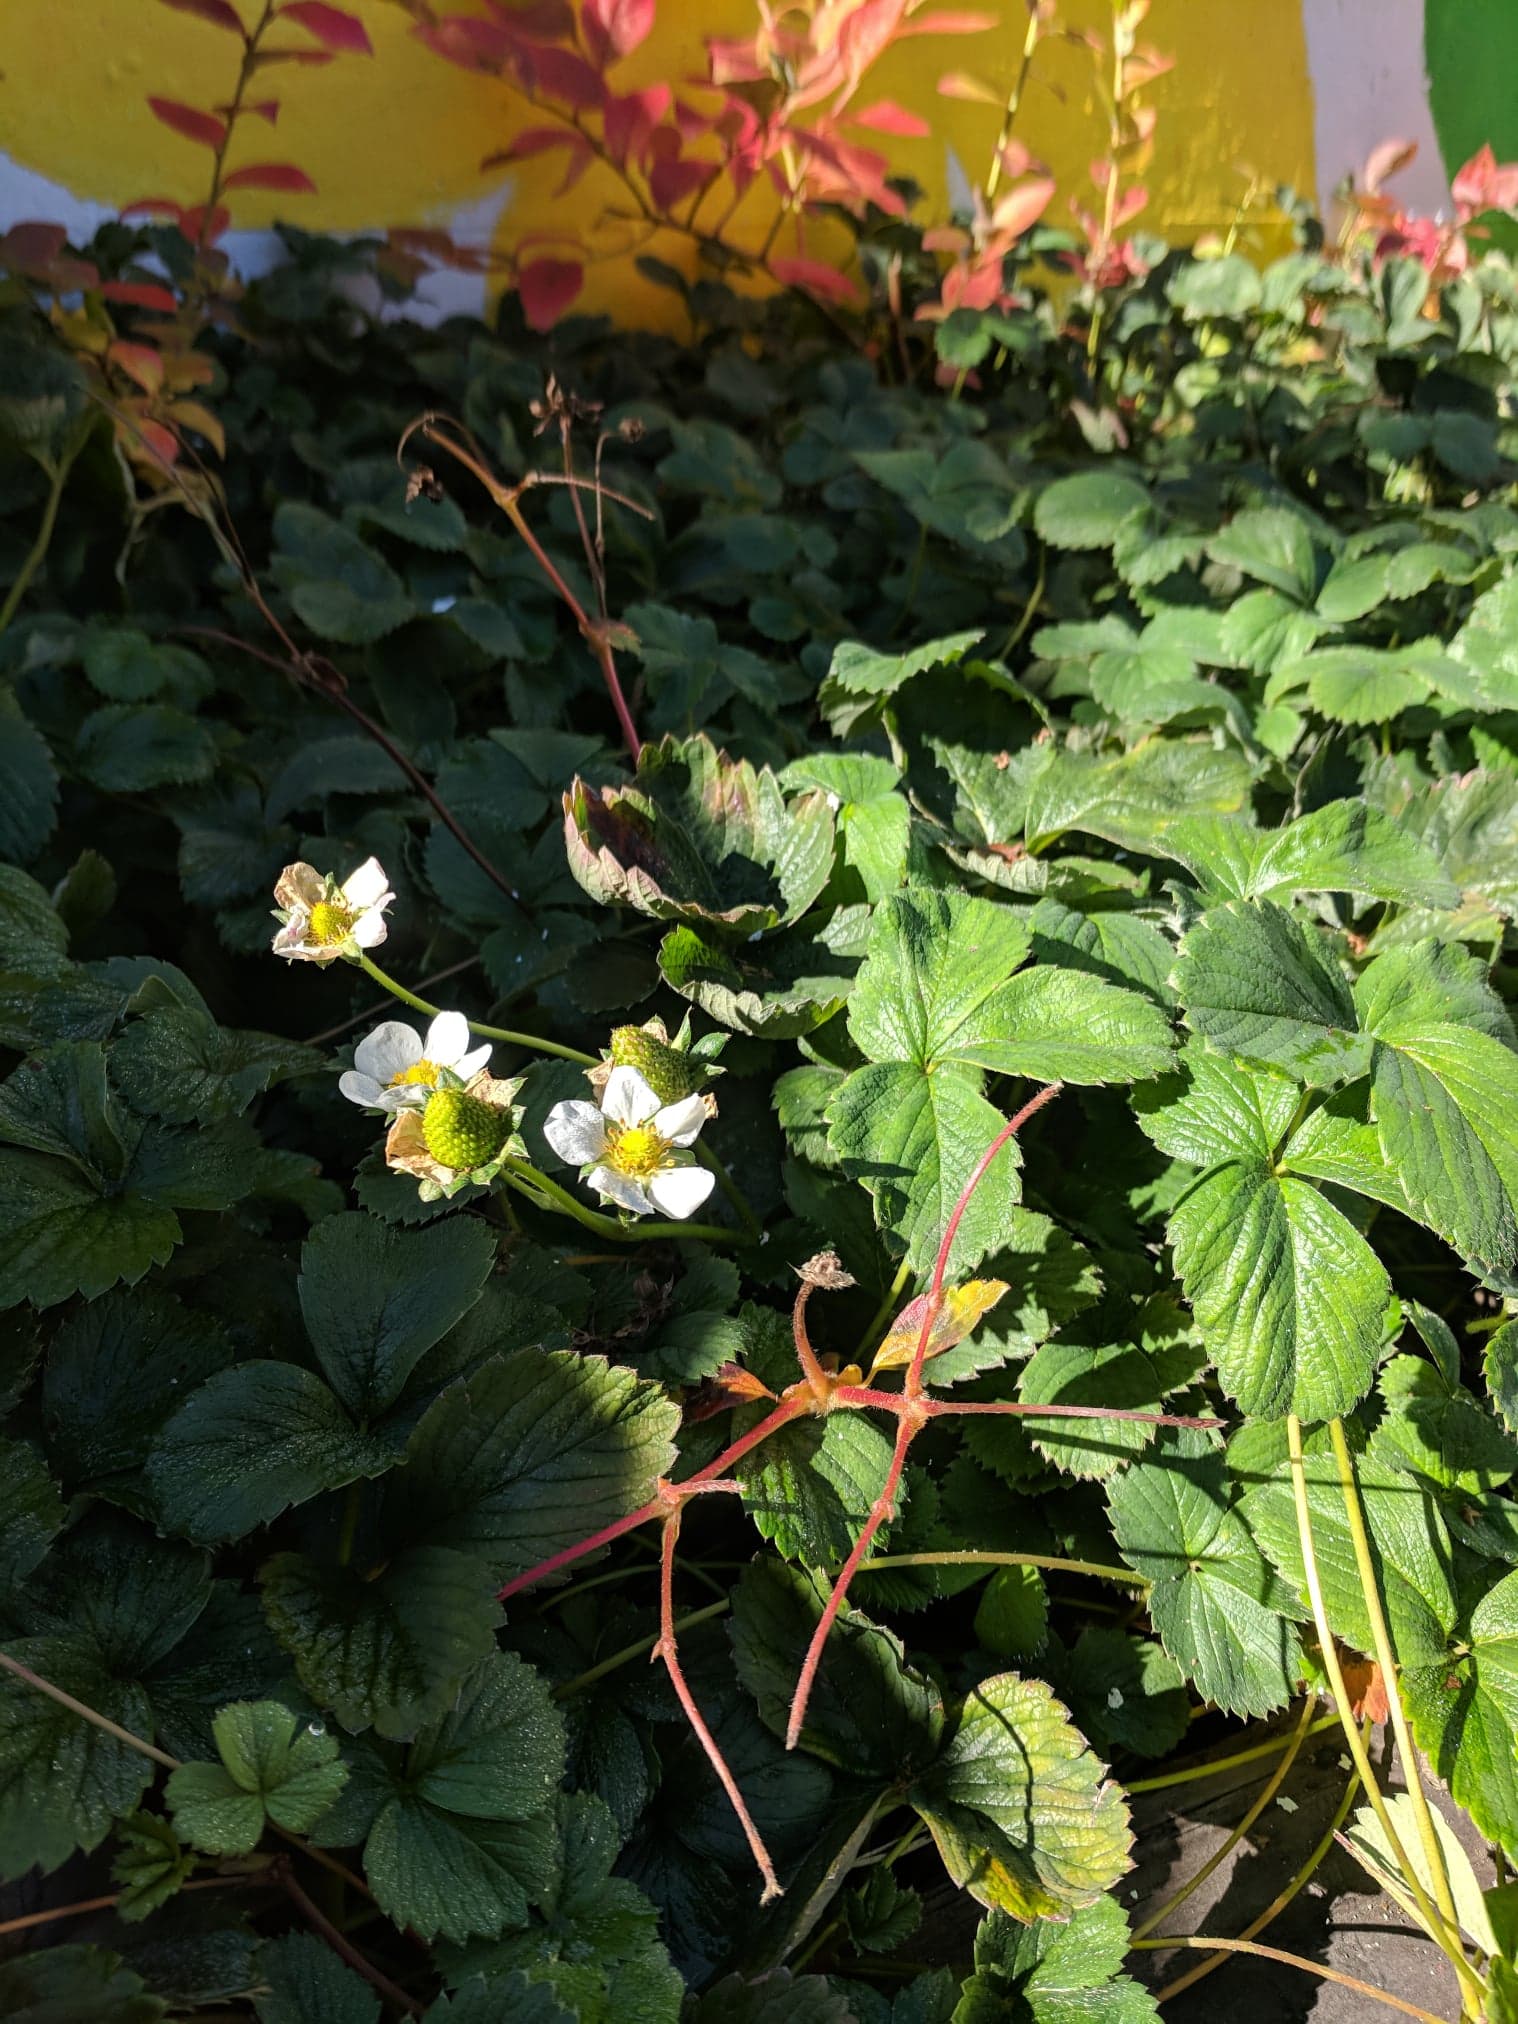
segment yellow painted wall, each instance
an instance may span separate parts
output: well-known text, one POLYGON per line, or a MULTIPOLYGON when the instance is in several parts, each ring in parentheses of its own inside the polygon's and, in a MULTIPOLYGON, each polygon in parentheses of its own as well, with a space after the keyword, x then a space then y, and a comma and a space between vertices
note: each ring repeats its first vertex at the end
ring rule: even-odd
MULTIPOLYGON (((236 226, 264 226, 280 215, 312 228, 352 229, 397 224, 447 224, 455 209, 498 190, 507 196, 497 233, 504 246, 526 233, 587 233, 604 249, 627 241, 630 229, 605 218, 616 187, 596 170, 567 198, 552 202, 562 156, 481 175, 479 161, 533 119, 498 81, 465 73, 419 47, 404 13, 386 0, 345 0, 366 22, 376 55, 343 57, 321 69, 287 65, 265 72, 264 89, 284 102, 277 128, 246 122, 232 160, 293 159, 318 183, 315 198, 238 193, 232 206, 236 226)), ((150 0, 0 0, 0 148, 81 196, 114 205, 159 193, 187 203, 203 196, 209 156, 159 125, 144 102, 149 92, 207 106, 228 96, 238 45, 225 32, 150 0)), ((1299 0, 1155 0, 1145 37, 1177 59, 1174 71, 1150 88, 1159 119, 1147 225, 1184 240, 1230 221, 1243 185, 1237 163, 1309 190, 1313 181, 1313 113, 1299 0)), ((910 40, 875 67, 865 97, 894 96, 933 121, 932 140, 887 142, 893 163, 919 180, 942 210, 949 147, 978 181, 997 122, 991 109, 939 98, 934 84, 946 68, 973 69, 999 85, 1011 81, 1026 19, 1023 0, 999 0, 1006 27, 980 36, 910 40)), ((1071 45, 1041 48, 1021 136, 1060 178, 1053 218, 1064 220, 1069 193, 1087 194, 1087 165, 1102 151, 1102 123, 1091 85, 1090 58, 1071 45)), ((658 32, 618 76, 630 82, 685 78, 702 70, 704 35, 741 32, 753 21, 754 0, 662 0, 658 32)), ((623 257, 594 263, 583 302, 631 321, 663 320, 671 298, 645 285, 623 257)), ((1065 0, 1061 16, 1070 26, 1103 26, 1107 0, 1065 0)), ((640 247, 689 269, 692 249, 668 237, 640 247)), ((761 226, 763 194, 749 199, 761 226)))

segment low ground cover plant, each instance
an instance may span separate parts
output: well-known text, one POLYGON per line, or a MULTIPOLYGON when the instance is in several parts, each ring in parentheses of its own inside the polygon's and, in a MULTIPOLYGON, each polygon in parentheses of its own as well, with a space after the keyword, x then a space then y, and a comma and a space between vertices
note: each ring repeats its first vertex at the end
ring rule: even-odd
MULTIPOLYGON (((1510 926, 1518 899, 1518 540, 1512 407, 1518 289, 1501 253, 1362 206, 1341 243, 1306 214, 1282 259, 1134 238, 1115 151, 1085 240, 1030 219, 987 256, 988 211, 934 250, 889 205, 858 218, 858 304, 679 283, 691 326, 678 342, 571 317, 534 334, 531 301, 431 330, 358 305, 397 287, 393 248, 287 233, 288 263, 188 329, 204 398, 189 415, 123 395, 114 317, 166 314, 153 288, 207 289, 207 236, 127 222, 80 250, 30 231, 1 246, 0 676, 0 1394, 0 1869, 19 1884, 0 2008, 29 2017, 496 2020, 1135 2021, 1269 1932, 1191 1937, 1182 1891, 1129 1929, 1130 1795, 1223 1738, 1260 1755, 1264 1806, 1308 1735, 1342 1725, 1348 1762, 1337 1827, 1449 1963, 1468 2017, 1518 2016, 1512 1887, 1487 1891, 1414 1786, 1391 1792, 1366 1740, 1384 1719, 1507 1861, 1518 1858, 1518 1100, 1510 926)), ((1114 149, 1146 139, 1117 100, 1114 149)))

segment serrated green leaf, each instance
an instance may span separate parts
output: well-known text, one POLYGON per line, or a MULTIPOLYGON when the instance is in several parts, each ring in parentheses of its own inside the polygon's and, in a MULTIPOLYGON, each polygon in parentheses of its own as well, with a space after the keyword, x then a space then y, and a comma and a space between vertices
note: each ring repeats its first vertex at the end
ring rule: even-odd
POLYGON ((1458 1803, 1468 1811, 1483 1836, 1499 1844, 1511 1857, 1518 1848, 1518 1574, 1510 1574, 1479 1598, 1458 1649, 1420 1661, 1410 1658, 1399 1640, 1397 1653, 1404 1663, 1403 1684, 1416 1739, 1458 1803))
POLYGON ((156 1011, 129 1024, 111 1052, 112 1079, 128 1103, 138 1110, 173 1123, 207 1122, 241 1114, 256 1097, 274 1084, 296 1075, 313 1073, 325 1064, 317 1051, 274 1035, 225 1030, 207 1015, 187 1006, 156 1011))
POLYGON ((1163 1757, 1183 1743, 1190 1725, 1190 1703, 1181 1669, 1157 1642, 1103 1625, 1087 1625, 1077 1640, 1068 1665, 1069 1689, 1074 1715, 1096 1748, 1103 1751, 1126 1750, 1147 1758, 1163 1757))
POLYGON ((1021 1919, 1065 1915, 1092 1906, 1128 1866, 1130 1834, 1126 1803, 1044 1682, 1005 1673, 984 1680, 951 1712, 939 1760, 911 1787, 907 1798, 926 1822, 953 1881, 981 1901, 1021 1919))
POLYGON ((495 1260, 496 1242, 486 1226, 460 1217, 412 1233, 389 1228, 368 1215, 347 1214, 325 1218, 307 1240, 301 1255, 300 1297, 303 1318, 321 1366, 343 1404, 360 1420, 372 1420, 394 1405, 420 1358, 453 1327, 478 1299, 495 1260))
POLYGON ((1043 1920, 1027 1925, 994 1908, 981 1923, 975 1939, 975 1971, 965 1983, 950 2024, 1106 2024, 1147 2024, 1159 2014, 1153 1995, 1120 1971, 1128 1951, 1128 1923, 1114 1899, 1104 1897, 1068 1924, 1043 1920))
POLYGON ((974 1618, 975 1635, 980 1645, 1001 1659, 1012 1659, 1033 1655, 1041 1649, 1047 1637, 1049 1602, 1043 1572, 1031 1565, 997 1566, 983 1591, 974 1618))
POLYGON ((221 1763, 186 1763, 171 1773, 164 1793, 177 1830, 198 1849, 220 1856, 247 1854, 258 1844, 266 1819, 296 1834, 310 1830, 335 1801, 348 1778, 335 1741, 320 1723, 306 1724, 278 1701, 233 1703, 219 1712, 212 1725, 221 1763))
POLYGON ((1274 902, 1233 903, 1207 911, 1185 937, 1175 977, 1188 1024, 1221 1051, 1279 1067, 1313 1087, 1330 1087, 1363 1073, 1369 1063, 1372 1041, 1361 1031, 1349 987, 1310 940, 1301 923, 1274 902))
MULTIPOLYGON (((1191 1381, 1202 1365, 1201 1353, 1186 1343, 1168 1345, 1151 1352, 1134 1343, 1122 1343, 1093 1347, 1057 1340, 1041 1347, 1019 1373, 1018 1395, 1025 1407, 1056 1404, 1154 1413, 1162 1410, 1167 1396, 1191 1381)), ((1110 1476, 1152 1441, 1157 1429, 1150 1423, 1102 1417, 1078 1418, 1030 1413, 1021 1416, 1021 1430, 1057 1469, 1081 1479, 1102 1479, 1110 1476)))
POLYGON ((170 1822, 149 1812, 138 1812, 118 1826, 118 1850, 111 1867, 112 1880, 121 1887, 115 1910, 123 1921, 131 1923, 145 1918, 176 1894, 197 1866, 194 1855, 183 1850, 170 1822))
POLYGON ((1039 494, 1034 513, 1034 527, 1041 539, 1058 548, 1087 549, 1110 547, 1129 522, 1149 511, 1149 495, 1140 481, 1124 472, 1110 469, 1092 471, 1058 479, 1039 494))
POLYGON ((379 2024, 382 2002, 370 1985, 339 1958, 326 1941, 309 1934, 297 1933, 263 1943, 256 1957, 258 1979, 264 1991, 253 1998, 259 2024, 379 2024))
POLYGON ((405 1736, 449 1707, 466 1672, 492 1650, 500 1613, 489 1572, 476 1557, 444 1546, 405 1546, 367 1581, 298 1553, 277 1554, 263 1566, 261 1578, 265 1613, 275 1637, 294 1662, 302 1686, 317 1704, 333 1710, 345 1727, 356 1730, 374 1726, 382 1736, 405 1736))
POLYGON ((659 1387, 597 1357, 529 1351, 489 1361, 467 1380, 448 1387, 421 1420, 411 1440, 401 1490, 405 1536, 412 1541, 432 1540, 478 1555, 503 1582, 642 1505, 673 1466, 678 1409, 659 1387))
MULTIPOLYGON (((155 1772, 146 1756, 67 1710, 8 1671, 0 1677, 0 1877, 9 1882, 35 1867, 49 1874, 79 1849, 92 1850, 105 1837, 113 1819, 132 1813, 155 1772)), ((63 1636, 8 1638, 6 1655, 136 1735, 151 1740, 152 1724, 149 1700, 140 1685, 115 1679, 84 1640, 63 1636)))

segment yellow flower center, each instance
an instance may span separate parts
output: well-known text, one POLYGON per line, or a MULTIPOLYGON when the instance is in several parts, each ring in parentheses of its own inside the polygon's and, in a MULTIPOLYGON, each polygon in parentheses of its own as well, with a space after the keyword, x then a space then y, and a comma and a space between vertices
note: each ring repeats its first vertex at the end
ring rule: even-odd
POLYGON ((318 902, 310 911, 309 930, 311 940, 322 946, 331 946, 342 943, 351 932, 355 921, 354 911, 339 901, 323 901, 318 902))
POLYGON ((392 1075, 387 1086, 392 1087, 415 1085, 431 1086, 437 1082, 439 1074, 438 1066, 425 1058, 392 1075))
POLYGON ((635 1178, 646 1178, 656 1172, 665 1164, 668 1149, 667 1142, 651 1128, 646 1126, 620 1127, 612 1126, 609 1131, 607 1155, 609 1163, 620 1171, 635 1178))

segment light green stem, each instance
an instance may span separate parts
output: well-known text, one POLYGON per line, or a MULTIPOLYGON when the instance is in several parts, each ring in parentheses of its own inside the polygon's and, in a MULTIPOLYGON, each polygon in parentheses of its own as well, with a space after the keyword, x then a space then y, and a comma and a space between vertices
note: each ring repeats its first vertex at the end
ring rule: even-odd
POLYGON ((21 565, 0 608, 0 632, 4 631, 14 616, 33 578, 45 559, 50 546, 62 497, 69 474, 83 446, 82 436, 64 454, 50 472, 50 483, 36 537, 21 565))
MULTIPOLYGON (((647 1653, 651 1653, 660 1640, 657 1635, 626 1646, 591 1668, 553 1689, 553 1699, 565 1699, 599 1681, 624 1665, 647 1653)), ((672 1628, 678 1633, 724 1614, 730 1607, 729 1601, 725 1598, 687 1615, 677 1621, 672 1628)))
POLYGON ((1145 1591, 1153 1584, 1132 1570, 1079 1560, 1036 1554, 973 1550, 945 1550, 897 1555, 875 1556, 862 1560, 856 1572, 867 1572, 883 1568, 919 1566, 1022 1565, 1110 1580, 1145 1591))
MULTIPOLYGON (((528 1050, 551 1055, 587 1066, 596 1066, 596 1057, 534 1034, 501 1028, 471 1020, 467 1022, 470 1031, 481 1037, 520 1046, 528 1050)), ((357 958, 360 967, 379 985, 401 1001, 431 1017, 442 1009, 412 992, 379 968, 365 951, 358 951, 357 958)))
POLYGON ((881 1332, 898 1310, 898 1303, 911 1275, 909 1258, 903 1258, 892 1283, 865 1329, 856 1351, 856 1361, 860 1361, 878 1343, 881 1332))
POLYGON ((753 1241, 743 1233, 713 1225, 668 1221, 641 1221, 627 1228, 611 1217, 592 1210, 561 1185, 526 1162, 507 1157, 500 1170, 509 1183, 539 1206, 566 1214, 609 1241, 626 1243, 668 1238, 680 1238, 721 1243, 746 1244, 753 1241))
MULTIPOLYGON (((1264 1743, 1246 1748, 1233 1754, 1169 1773, 1127 1782, 1124 1789, 1131 1794, 1164 1790, 1174 1786, 1203 1780, 1217 1773, 1282 1753, 1292 1747, 1292 1736, 1277 1736, 1264 1743)), ((1304 1739, 1339 1726, 1337 1715, 1330 1714, 1315 1719, 1305 1731, 1304 1739)))

